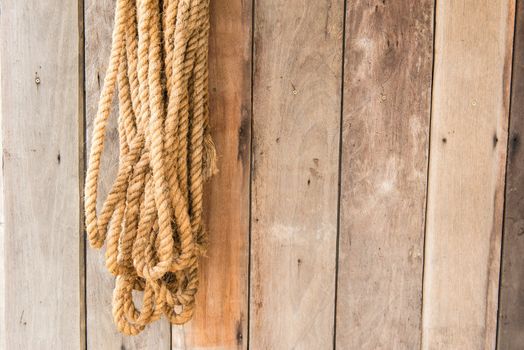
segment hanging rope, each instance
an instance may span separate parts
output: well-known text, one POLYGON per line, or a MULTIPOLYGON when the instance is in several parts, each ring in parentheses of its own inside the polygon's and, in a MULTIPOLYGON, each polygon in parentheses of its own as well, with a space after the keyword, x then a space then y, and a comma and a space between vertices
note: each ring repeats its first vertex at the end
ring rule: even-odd
POLYGON ((91 149, 85 187, 85 209, 87 233, 91 247, 101 248, 106 241, 106 267, 117 278, 113 298, 113 318, 119 330, 127 335, 137 335, 148 324, 165 315, 172 324, 182 324, 190 320, 193 314, 198 281, 198 257, 205 251, 206 239, 202 219, 203 182, 216 172, 216 156, 208 125, 208 69, 209 0, 117 0, 111 54, 93 130, 91 149), (98 182, 106 127, 116 92, 118 92, 118 126, 120 147, 119 166, 115 181, 99 213, 97 209, 98 182), (140 311, 133 301, 133 291, 143 291, 140 311))

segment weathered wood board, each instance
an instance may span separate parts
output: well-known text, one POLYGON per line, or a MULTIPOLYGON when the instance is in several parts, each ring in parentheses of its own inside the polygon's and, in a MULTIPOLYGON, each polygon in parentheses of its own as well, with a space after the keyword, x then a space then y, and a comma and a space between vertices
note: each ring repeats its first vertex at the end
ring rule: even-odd
POLYGON ((428 198, 423 301, 423 349, 491 349, 495 347, 503 206, 509 98, 515 1, 507 0, 480 1, 472 0, 456 1, 438 1, 436 8, 435 64, 434 68, 428 198))
POLYGON ((83 339, 81 332, 82 311, 80 281, 82 277, 80 270, 83 253, 80 248, 82 236, 80 214, 82 129, 80 52, 79 9, 76 1, 63 2, 58 0, 36 1, 4 0, 1 5, 0 37, 2 138, 3 146, 3 194, 5 203, 4 248, 5 308, 2 322, 6 332, 3 341, 4 349, 77 349, 82 347, 83 339))
POLYGON ((251 109, 251 0, 212 0, 210 4, 211 23, 209 61, 210 79, 210 124, 219 159, 219 172, 206 186, 206 226, 209 236, 209 248, 206 257, 202 258, 202 270, 194 319, 188 325, 173 328, 173 349, 179 350, 186 349, 247 349, 249 234, 249 197, 251 109))
MULTIPOLYGON (((104 257, 104 250, 93 250, 87 242, 86 259, 86 273, 87 345, 88 349, 116 349, 139 350, 143 349, 166 350, 170 349, 170 325, 167 321, 162 320, 151 325, 140 335, 133 337, 125 336, 119 333, 113 322, 111 301, 115 281, 113 276, 106 269, 104 257)), ((97 110, 98 100, 106 72, 111 46, 111 38, 115 8, 115 0, 85 0, 85 73, 86 95, 86 131, 87 151, 90 147, 93 123, 97 110)), ((112 184, 118 168, 118 156, 119 152, 116 113, 113 113, 106 135, 105 148, 102 160, 100 180, 101 190, 99 196, 99 204, 101 205, 112 184)), ((117 107, 115 102, 114 111, 117 107)))
MULTIPOLYGON (((6 348, 6 335, 5 312, 5 305, 6 301, 5 296, 6 283, 5 264, 5 233, 4 202, 4 180, 0 181, 0 349, 5 350, 6 348)), ((0 154, 3 154, 3 139, 1 130, 3 130, 2 123, 2 100, 1 96, 2 86, 0 82, 0 154)), ((4 178, 3 173, 4 165, 3 156, 0 159, 0 179, 4 178)), ((0 69, 0 81, 1 83, 1 73, 2 69, 0 69)))
POLYGON ((341 177, 340 228, 337 304, 336 343, 339 349, 420 349, 423 254, 432 68, 433 40, 433 0, 414 2, 394 0, 366 2, 349 1, 347 6, 343 127, 341 177))
POLYGON ((498 349, 511 350, 519 350, 524 348, 524 238, 524 154, 522 150, 522 139, 524 135, 524 1, 518 0, 517 2, 512 79, 511 113, 510 113, 506 184, 505 199, 505 209, 501 275, 498 335, 498 349))
POLYGON ((324 0, 315 2, 271 0, 255 3, 254 52, 252 210, 251 254, 250 347, 254 349, 327 349, 333 346, 338 184, 339 144, 341 95, 343 0, 324 0))

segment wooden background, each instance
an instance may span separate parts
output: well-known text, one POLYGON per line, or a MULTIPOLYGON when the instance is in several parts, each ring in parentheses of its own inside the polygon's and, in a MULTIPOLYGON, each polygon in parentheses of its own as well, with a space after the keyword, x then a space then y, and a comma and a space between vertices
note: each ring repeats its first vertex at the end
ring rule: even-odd
MULTIPOLYGON (((111 316, 112 277, 105 271, 102 253, 86 247, 81 204, 85 161, 97 101, 109 56, 114 0, 1 0, 0 5, 0 93, 2 166, 0 188, 0 349, 159 349, 271 350, 306 349, 524 349, 524 23, 524 0, 211 0, 210 74, 211 124, 220 159, 220 172, 207 186, 206 220, 210 233, 210 251, 204 261, 196 315, 188 325, 173 327, 163 320, 135 338, 118 335, 111 316)), ((118 140, 114 118, 108 134, 102 186, 107 191, 117 170, 118 140)))

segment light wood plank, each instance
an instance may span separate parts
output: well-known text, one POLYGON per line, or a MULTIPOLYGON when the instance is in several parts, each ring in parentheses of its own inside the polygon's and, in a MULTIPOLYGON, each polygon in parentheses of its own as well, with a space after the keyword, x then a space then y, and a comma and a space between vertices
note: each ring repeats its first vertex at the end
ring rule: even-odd
POLYGON ((432 68, 433 24, 433 0, 412 2, 401 0, 386 1, 349 1, 347 6, 342 163, 339 260, 336 336, 337 347, 341 349, 420 349, 421 327, 421 307, 424 231, 432 68))
POLYGON ((81 177, 79 162, 82 125, 79 57, 80 43, 78 1, 4 0, 2 4, 1 23, 1 104, 3 151, 3 173, 5 208, 5 301, 6 349, 77 349, 82 347, 80 271, 81 245, 80 199, 81 177))
POLYGON ((497 308, 505 169, 514 12, 514 0, 495 0, 489 1, 461 0, 457 1, 437 1, 434 81, 432 111, 424 285, 423 316, 423 349, 495 349, 497 308))
MULTIPOLYGON (((94 250, 88 246, 86 253, 86 264, 87 342, 88 349, 144 349, 165 350, 170 349, 170 324, 164 319, 151 325, 142 333, 137 336, 131 337, 120 334, 113 322, 111 301, 114 284, 114 277, 106 270, 104 258, 104 250, 94 250)), ((115 6, 115 0, 85 0, 85 60, 86 102, 87 150, 90 146, 92 127, 103 82, 109 58, 115 6)), ((116 117, 116 113, 112 114, 106 137, 104 154, 102 160, 100 181, 101 189, 99 196, 100 206, 111 186, 117 171, 119 150, 116 117)), ((114 107, 116 112, 116 101, 114 107)))
POLYGON ((517 0, 516 20, 512 77, 512 89, 509 140, 507 167, 505 199, 505 216, 502 258, 498 337, 498 349, 505 350, 519 350, 524 349, 524 238, 524 155, 522 151, 522 140, 524 133, 524 1, 517 0))
POLYGON ((205 204, 206 228, 209 234, 209 245, 207 256, 201 259, 202 268, 194 318, 188 325, 173 328, 173 349, 247 349, 247 341, 249 204, 250 140, 251 106, 251 12, 252 0, 212 0, 210 4, 211 27, 210 40, 210 123, 219 158, 219 172, 205 187, 206 193, 205 204))
POLYGON ((269 0, 255 3, 255 36, 253 122, 252 216, 250 346, 254 349, 330 349, 333 345, 338 186, 338 173, 341 93, 343 0, 302 1, 269 0))
MULTIPOLYGON (((6 289, 5 261, 5 232, 4 199, 4 185, 2 179, 0 182, 0 350, 6 350, 6 334, 5 311, 5 293, 6 289)), ((2 124, 3 116, 2 101, 1 96, 2 84, 0 84, 0 154, 3 154, 3 142, 2 131, 3 129, 2 124)), ((0 159, 0 179, 4 178, 3 173, 4 164, 2 156, 0 159)), ((0 71, 0 82, 2 81, 1 78, 1 68, 0 71)), ((1 67, 1 60, 0 65, 1 67)))

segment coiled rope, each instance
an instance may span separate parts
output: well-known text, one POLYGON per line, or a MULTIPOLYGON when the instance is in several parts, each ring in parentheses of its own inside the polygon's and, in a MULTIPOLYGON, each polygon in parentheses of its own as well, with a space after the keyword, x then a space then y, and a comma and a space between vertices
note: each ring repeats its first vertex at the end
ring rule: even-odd
POLYGON ((203 182, 216 172, 216 155, 208 125, 208 68, 209 0, 117 0, 110 60, 101 94, 93 132, 91 149, 85 187, 85 209, 87 233, 91 247, 101 248, 106 240, 106 267, 116 278, 112 310, 115 323, 122 334, 137 335, 146 325, 165 315, 172 324, 182 324, 190 320, 194 312, 195 296, 198 286, 198 257, 205 251, 206 239, 202 218, 203 182), (118 94, 118 125, 120 148, 118 173, 99 214, 97 210, 98 182, 106 128, 116 91, 118 94), (140 311, 133 300, 133 291, 143 291, 140 311))

